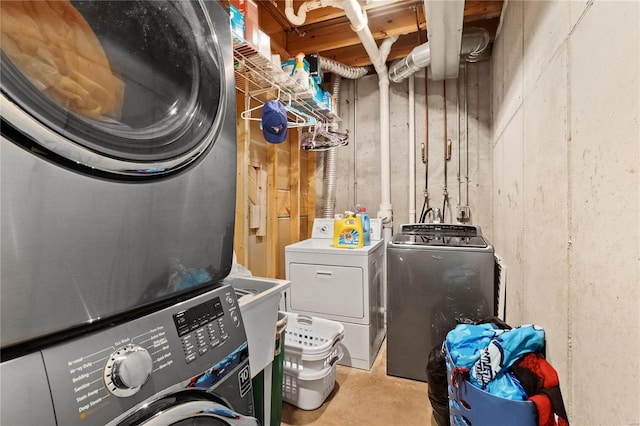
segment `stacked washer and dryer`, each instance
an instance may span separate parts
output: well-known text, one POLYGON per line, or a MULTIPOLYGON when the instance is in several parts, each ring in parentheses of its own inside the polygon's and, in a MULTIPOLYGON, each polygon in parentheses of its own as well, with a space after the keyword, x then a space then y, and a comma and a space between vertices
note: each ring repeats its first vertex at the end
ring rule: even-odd
POLYGON ((2 2, 1 191, 1 424, 32 424, 174 424, 203 422, 255 425, 247 340, 234 289, 221 283, 231 269, 235 206, 236 140, 233 60, 228 11, 217 1, 150 1, 2 2))

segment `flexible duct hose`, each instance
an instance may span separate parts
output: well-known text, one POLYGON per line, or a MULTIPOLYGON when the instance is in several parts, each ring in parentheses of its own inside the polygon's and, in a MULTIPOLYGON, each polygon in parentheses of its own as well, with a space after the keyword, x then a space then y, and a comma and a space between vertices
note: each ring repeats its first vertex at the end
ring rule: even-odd
MULTIPOLYGON (((323 198, 322 218, 333 218, 334 214, 336 190, 337 148, 331 148, 323 153, 323 198)), ((354 67, 346 65, 325 57, 320 57, 320 63, 323 70, 334 74, 331 93, 334 99, 336 111, 336 115, 340 115, 339 107, 340 103, 340 88, 342 78, 354 79, 358 79, 366 75, 372 70, 372 66, 354 67)), ((337 127, 337 123, 333 123, 333 127, 337 127)))
MULTIPOLYGON (((320 57, 320 62, 323 70, 324 70, 348 79, 358 79, 368 74, 372 68, 371 66, 356 67, 348 66, 331 59, 323 57, 320 57)), ((336 92, 331 93, 336 97, 336 92)), ((334 92, 336 89, 334 81, 334 92)), ((338 80, 338 87, 340 82, 338 80)))
MULTIPOLYGON (((324 218, 333 218, 335 205, 336 181, 337 159, 337 148, 334 147, 324 152, 323 189, 324 198, 322 216, 324 218)), ((340 86, 342 78, 341 74, 335 73, 332 88, 332 93, 336 107, 336 114, 339 115, 339 102, 340 86)), ((324 64, 324 58, 320 62, 324 64)), ((334 63, 338 64, 337 62, 333 61, 334 63)))

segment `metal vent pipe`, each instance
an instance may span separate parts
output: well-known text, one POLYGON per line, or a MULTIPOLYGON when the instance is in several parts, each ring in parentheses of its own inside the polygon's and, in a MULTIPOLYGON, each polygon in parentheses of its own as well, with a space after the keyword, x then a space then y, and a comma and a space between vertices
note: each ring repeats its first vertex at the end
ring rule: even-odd
MULTIPOLYGON (((410 75, 430 65, 431 59, 429 41, 416 47, 404 58, 396 62, 390 67, 389 74, 389 79, 396 83, 403 81, 410 75)), ((472 28, 464 33, 462 38, 460 55, 462 59, 471 62, 477 62, 484 59, 488 56, 490 37, 487 30, 480 28, 472 28)))

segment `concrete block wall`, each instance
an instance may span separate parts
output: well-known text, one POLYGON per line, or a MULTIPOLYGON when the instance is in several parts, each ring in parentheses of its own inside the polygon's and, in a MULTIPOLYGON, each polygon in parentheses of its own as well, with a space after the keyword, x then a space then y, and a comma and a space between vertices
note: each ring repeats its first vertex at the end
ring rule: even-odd
POLYGON ((619 425, 640 424, 638 393, 640 386, 640 276, 639 272, 640 242, 639 116, 640 70, 638 57, 640 5, 637 1, 507 1, 504 8, 501 27, 492 51, 493 151, 493 243, 508 265, 507 320, 511 323, 534 323, 544 326, 547 336, 547 357, 560 375, 561 386, 572 425, 619 425))
MULTIPOLYGON (((466 175, 469 179, 468 203, 472 214, 470 223, 481 226, 485 235, 491 235, 491 98, 490 61, 467 65, 467 109, 469 117, 468 130, 468 173, 466 160, 467 144, 465 135, 467 128, 464 118, 464 80, 462 71, 459 78, 460 112, 460 136, 458 137, 456 98, 456 80, 434 82, 429 78, 425 85, 425 71, 415 74, 415 145, 409 148, 409 129, 408 80, 390 86, 391 181, 394 233, 401 224, 409 222, 409 151, 415 156, 416 191, 415 208, 418 219, 424 202, 425 173, 428 169, 428 206, 442 208, 444 199, 444 140, 451 140, 451 157, 447 164, 447 191, 449 197, 445 214, 445 222, 456 222, 456 205, 467 203, 466 175), (421 160, 421 146, 427 142, 426 121, 429 120, 428 167, 421 160), (445 94, 447 117, 446 135, 444 126, 445 94), (458 173, 459 167, 461 183, 458 196, 458 173)), ((357 80, 343 80, 340 99, 341 130, 350 132, 349 145, 337 149, 337 168, 336 213, 340 213, 356 204, 365 205, 374 218, 380 205, 380 145, 378 80, 376 74, 357 80)), ((322 184, 316 186, 318 195, 317 214, 321 213, 322 184)), ((322 154, 318 154, 317 176, 322 176, 322 154)))
MULTIPOLYGON (((472 223, 479 225, 507 266, 507 321, 513 325, 533 323, 543 326, 547 334, 547 357, 557 371, 572 425, 640 425, 639 393, 640 385, 640 215, 640 82, 639 38, 640 2, 595 0, 554 1, 508 0, 505 4, 500 31, 494 43, 490 62, 469 65, 469 80, 470 198, 472 223)), ((336 213, 359 203, 366 206, 374 217, 380 201, 379 109, 376 75, 354 81, 344 80, 341 92, 341 129, 351 131, 349 146, 338 149, 338 180, 336 213)), ((456 81, 438 82, 429 81, 426 96, 424 75, 416 77, 416 215, 420 213, 425 168, 420 160, 420 145, 426 141, 426 121, 428 115, 429 159, 429 199, 431 207, 442 207, 444 180, 443 142, 445 90, 447 106, 447 138, 452 139, 452 159, 448 164, 448 187, 451 205, 457 202, 457 127, 455 101, 456 81)), ((391 155, 394 228, 408 220, 408 83, 391 84, 391 155)), ((447 211, 446 222, 456 221, 447 211)), ((317 184, 319 199, 322 186, 317 184)))

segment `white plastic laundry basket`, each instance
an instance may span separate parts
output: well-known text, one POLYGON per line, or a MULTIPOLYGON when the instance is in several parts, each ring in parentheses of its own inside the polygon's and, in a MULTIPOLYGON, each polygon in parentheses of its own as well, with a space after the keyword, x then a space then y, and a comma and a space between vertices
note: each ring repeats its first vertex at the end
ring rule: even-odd
POLYGON ((320 407, 333 390, 335 385, 336 369, 336 363, 320 371, 310 370, 308 369, 303 371, 284 369, 283 380, 283 401, 290 403, 303 410, 314 410, 320 407))
POLYGON ((293 371, 312 370, 316 372, 323 371, 341 359, 343 354, 338 344, 344 337, 344 326, 339 322, 292 313, 286 313, 288 317, 285 340, 284 368, 293 371))
POLYGON ((314 410, 321 406, 335 387, 336 365, 343 355, 338 343, 344 338, 344 326, 339 322, 313 317, 291 313, 287 313, 287 327, 285 331, 285 343, 283 377, 283 400, 305 410, 314 410))

